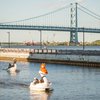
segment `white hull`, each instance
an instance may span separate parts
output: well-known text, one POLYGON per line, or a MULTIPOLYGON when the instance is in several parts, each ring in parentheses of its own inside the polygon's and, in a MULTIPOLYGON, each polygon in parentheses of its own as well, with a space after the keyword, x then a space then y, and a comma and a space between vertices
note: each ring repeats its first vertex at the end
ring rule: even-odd
POLYGON ((8 67, 7 71, 10 73, 15 74, 15 73, 20 71, 17 69, 17 65, 15 63, 14 66, 10 67, 8 67))
POLYGON ((29 87, 31 91, 52 91, 53 89, 51 87, 51 83, 45 84, 47 83, 39 83, 35 84, 32 82, 31 82, 29 87))
POLYGON ((9 68, 8 71, 12 72, 16 72, 17 69, 15 65, 14 67, 9 68))

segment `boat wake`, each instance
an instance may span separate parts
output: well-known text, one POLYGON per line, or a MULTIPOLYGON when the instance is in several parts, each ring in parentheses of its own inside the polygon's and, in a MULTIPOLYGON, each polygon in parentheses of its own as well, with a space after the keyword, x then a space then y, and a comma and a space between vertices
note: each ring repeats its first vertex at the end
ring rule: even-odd
POLYGON ((24 83, 15 82, 7 81, 0 81, 0 88, 13 88, 17 87, 24 88, 28 88, 29 85, 28 85, 24 83))

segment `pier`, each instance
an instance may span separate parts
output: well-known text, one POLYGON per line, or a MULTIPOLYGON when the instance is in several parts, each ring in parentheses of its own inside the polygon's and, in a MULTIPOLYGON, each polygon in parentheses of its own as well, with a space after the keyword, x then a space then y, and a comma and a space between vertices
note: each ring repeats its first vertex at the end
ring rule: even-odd
POLYGON ((96 67, 100 67, 100 51, 96 50, 64 50, 48 49, 28 49, 18 48, 20 49, 14 48, 0 48, 0 60, 13 60, 13 58, 16 58, 17 61, 23 61, 34 62, 38 62, 42 63, 40 62, 51 63, 64 64, 71 65, 85 66, 96 67))

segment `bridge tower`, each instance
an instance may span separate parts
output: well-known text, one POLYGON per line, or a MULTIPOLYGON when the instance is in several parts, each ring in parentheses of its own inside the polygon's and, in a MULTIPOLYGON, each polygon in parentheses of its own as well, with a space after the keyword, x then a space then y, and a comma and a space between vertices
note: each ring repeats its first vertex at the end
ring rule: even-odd
POLYGON ((78 45, 78 31, 77 33, 78 24, 77 11, 77 3, 73 4, 71 2, 71 6, 70 13, 71 11, 70 22, 70 26, 71 28, 75 28, 75 30, 72 29, 70 32, 70 41, 69 45, 78 45))

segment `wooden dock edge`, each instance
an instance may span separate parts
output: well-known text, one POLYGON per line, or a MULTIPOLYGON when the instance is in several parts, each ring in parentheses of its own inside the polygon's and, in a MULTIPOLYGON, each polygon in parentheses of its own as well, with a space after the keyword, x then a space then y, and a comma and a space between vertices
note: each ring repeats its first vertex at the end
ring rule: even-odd
MULTIPOLYGON (((71 65, 76 66, 82 66, 95 67, 100 67, 100 62, 93 62, 79 61, 75 61, 61 60, 47 59, 40 59, 26 58, 17 58, 15 59, 19 62, 33 62, 44 63, 42 62, 46 63, 59 64, 71 65)), ((4 60, 8 61, 12 61, 13 59, 13 57, 0 57, 1 62, 2 61, 6 61, 4 60)))

